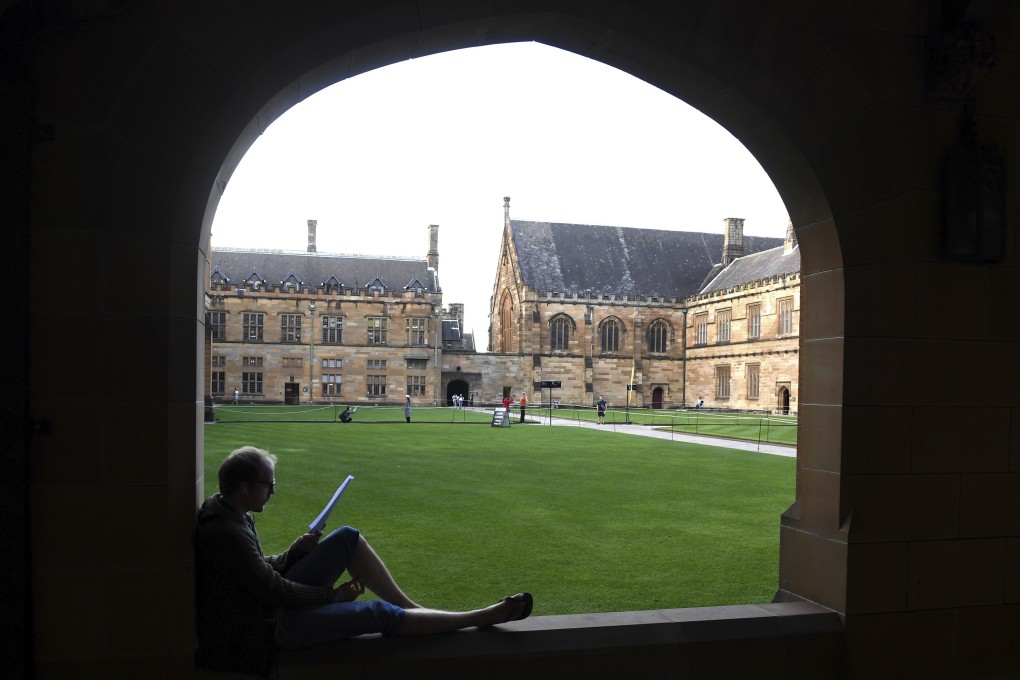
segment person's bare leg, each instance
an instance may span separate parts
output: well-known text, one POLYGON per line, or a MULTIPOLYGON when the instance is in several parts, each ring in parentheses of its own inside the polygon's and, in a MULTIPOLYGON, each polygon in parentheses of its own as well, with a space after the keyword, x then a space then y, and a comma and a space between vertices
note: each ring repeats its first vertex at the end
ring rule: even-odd
POLYGON ((500 602, 485 608, 462 612, 452 612, 420 608, 406 610, 404 620, 397 632, 400 635, 416 636, 455 631, 464 628, 478 626, 492 626, 506 622, 510 619, 519 617, 524 607, 523 601, 506 598, 500 602))
POLYGON ((392 577, 385 565, 363 536, 359 536, 359 543, 353 558, 348 566, 348 571, 353 578, 360 581, 362 585, 382 599, 407 610, 420 609, 419 605, 409 598, 402 590, 392 577))

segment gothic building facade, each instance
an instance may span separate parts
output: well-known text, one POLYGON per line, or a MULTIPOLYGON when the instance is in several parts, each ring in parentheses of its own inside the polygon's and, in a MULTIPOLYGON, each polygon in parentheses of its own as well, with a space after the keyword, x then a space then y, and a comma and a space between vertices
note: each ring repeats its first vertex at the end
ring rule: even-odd
POLYGON ((796 399, 799 313, 799 250, 791 227, 785 239, 744 236, 742 219, 727 218, 725 234, 683 232, 511 220, 508 197, 504 199, 504 234, 492 297, 489 348, 496 356, 519 358, 511 389, 538 393, 542 381, 560 381, 557 401, 590 406, 602 395, 612 404, 675 409, 694 404, 701 398, 707 407, 788 412, 796 399))

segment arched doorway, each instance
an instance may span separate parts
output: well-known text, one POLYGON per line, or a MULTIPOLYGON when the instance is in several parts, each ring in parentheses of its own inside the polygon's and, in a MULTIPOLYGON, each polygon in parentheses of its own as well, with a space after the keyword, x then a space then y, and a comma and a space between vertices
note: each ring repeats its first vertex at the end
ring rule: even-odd
POLYGON ((458 379, 450 381, 446 386, 445 402, 447 406, 453 405, 453 395, 459 395, 464 398, 465 403, 468 403, 470 398, 470 386, 466 381, 458 379))
POLYGON ((652 409, 661 409, 663 406, 664 389, 661 387, 654 387, 652 394, 652 409))
POLYGON ((780 414, 789 415, 790 405, 790 389, 784 385, 779 387, 778 394, 777 407, 780 414))

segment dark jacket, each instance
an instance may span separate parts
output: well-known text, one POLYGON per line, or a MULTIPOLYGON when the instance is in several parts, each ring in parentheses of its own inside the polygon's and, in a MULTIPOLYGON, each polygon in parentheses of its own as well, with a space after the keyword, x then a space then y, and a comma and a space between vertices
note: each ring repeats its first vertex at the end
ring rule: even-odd
POLYGON ((236 511, 217 494, 204 502, 199 511, 195 536, 197 637, 196 664, 204 668, 221 671, 239 671, 268 676, 276 662, 276 621, 282 606, 309 606, 333 602, 334 594, 332 588, 303 585, 286 579, 281 575, 302 557, 294 545, 278 555, 264 557, 253 518, 249 514, 236 511))

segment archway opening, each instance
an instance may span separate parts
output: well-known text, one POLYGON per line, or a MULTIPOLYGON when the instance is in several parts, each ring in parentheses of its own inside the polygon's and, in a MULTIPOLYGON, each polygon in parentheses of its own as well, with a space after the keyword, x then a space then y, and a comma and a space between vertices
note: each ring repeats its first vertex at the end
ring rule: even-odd
MULTIPOLYGON (((448 404, 449 402, 449 397, 450 399, 449 390, 448 388, 448 396, 447 394, 448 404)), ((507 387, 508 388, 504 389, 505 393, 511 388, 507 387)), ((567 347, 562 348, 567 351, 568 347, 567 347)))
POLYGON ((452 380, 447 384, 446 391, 446 403, 449 407, 455 404, 454 400, 454 396, 463 397, 465 403, 469 402, 470 398, 470 386, 468 382, 463 380, 452 380))

